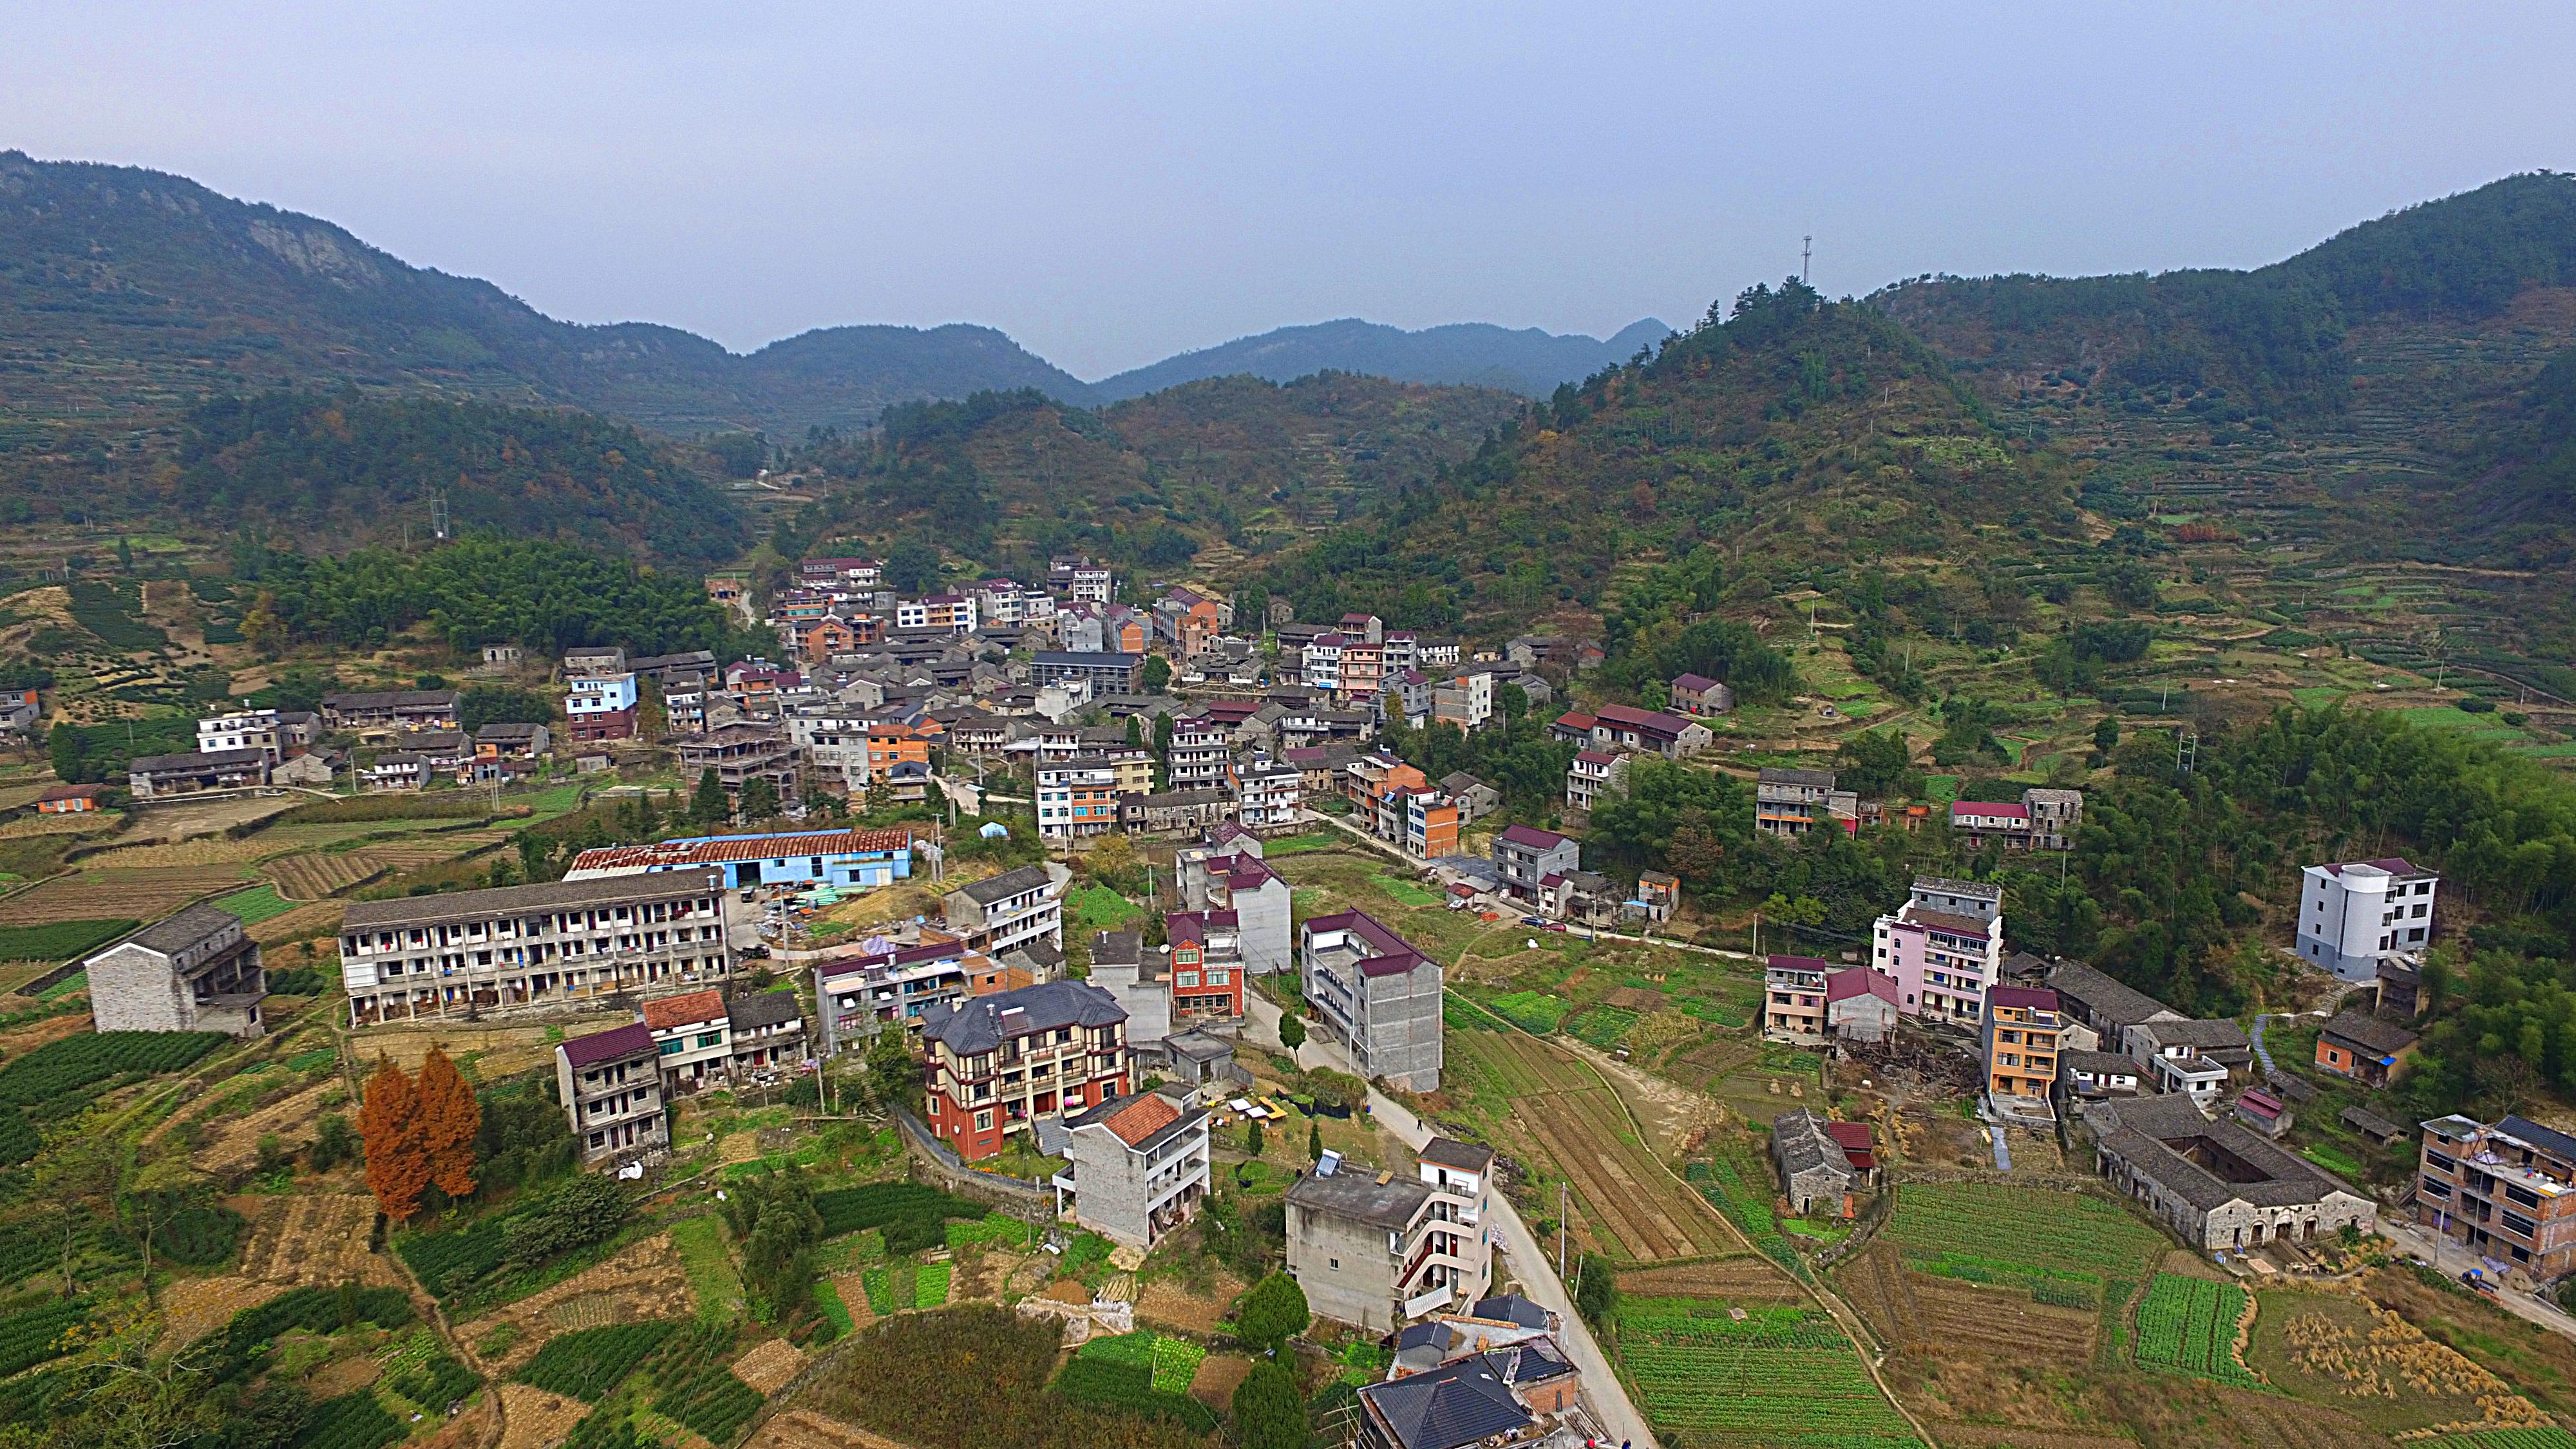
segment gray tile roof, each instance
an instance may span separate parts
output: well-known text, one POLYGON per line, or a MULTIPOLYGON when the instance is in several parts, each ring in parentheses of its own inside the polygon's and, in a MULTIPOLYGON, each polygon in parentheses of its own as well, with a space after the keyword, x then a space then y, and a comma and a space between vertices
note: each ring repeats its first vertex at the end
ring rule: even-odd
POLYGON ((1811 1109, 1799 1109, 1776 1117, 1773 1126, 1774 1152, 1786 1177, 1821 1167, 1849 1176, 1854 1170, 1847 1154, 1824 1130, 1824 1118, 1811 1109))
POLYGON ((963 893, 979 904, 988 906, 1005 899, 1046 886, 1051 878, 1043 865, 1028 865, 964 886, 963 893))
POLYGON ((2081 962, 2064 962, 2048 972, 2047 985, 2065 997, 2073 997, 2093 1021, 2122 1027, 2142 1023, 2160 1014, 2172 1013, 2169 1007, 2081 962))
POLYGON ((2340 1037, 2382 1057, 2394 1055, 2413 1045, 2419 1039, 2416 1033, 2357 1010, 2344 1010, 2328 1021, 2322 1029, 2324 1034, 2340 1037))
POLYGON ((1122 1024, 1128 1015, 1112 992, 1080 980, 1044 983, 957 1003, 937 1003, 925 1009, 922 1016, 924 1039, 939 1041, 961 1056, 998 1050, 1006 1033, 1016 1036, 1074 1026, 1096 1028, 1122 1024))
POLYGON ((175 955, 227 929, 239 929, 243 924, 240 919, 210 903, 197 903, 139 932, 130 938, 130 942, 165 955, 175 955))
POLYGON ((2088 1120, 2108 1128, 2100 1139, 2103 1147, 2129 1162, 2132 1169, 2205 1213, 2235 1199, 2266 1207, 2310 1205, 2334 1191, 2357 1192, 2317 1167, 2230 1119, 2206 1120, 2186 1095, 2162 1095, 2114 1100, 2088 1109, 2088 1120), (2173 1144, 2188 1146, 2201 1139, 2262 1175, 2248 1181, 2229 1181, 2189 1158, 2173 1144))
POLYGON ((1535 1421, 1484 1355, 1475 1355, 1431 1371, 1362 1388, 1358 1393, 1402 1449, 1455 1449, 1524 1428, 1535 1421))
POLYGON ((748 993, 728 998, 727 1014, 730 1025, 737 1029, 781 1025, 801 1019, 801 1010, 795 992, 789 990, 748 993))

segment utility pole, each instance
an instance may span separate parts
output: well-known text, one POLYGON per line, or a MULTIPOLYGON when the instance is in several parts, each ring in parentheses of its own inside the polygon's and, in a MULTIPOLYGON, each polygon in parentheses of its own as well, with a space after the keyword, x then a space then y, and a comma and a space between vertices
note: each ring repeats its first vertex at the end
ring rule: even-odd
POLYGON ((1802 237, 1802 254, 1800 280, 1802 284, 1808 284, 1812 251, 1812 234, 1802 237))
POLYGON ((1558 1273, 1561 1282, 1564 1278, 1566 1266, 1566 1228, 1567 1194, 1566 1184, 1560 1182, 1559 1258, 1558 1273))

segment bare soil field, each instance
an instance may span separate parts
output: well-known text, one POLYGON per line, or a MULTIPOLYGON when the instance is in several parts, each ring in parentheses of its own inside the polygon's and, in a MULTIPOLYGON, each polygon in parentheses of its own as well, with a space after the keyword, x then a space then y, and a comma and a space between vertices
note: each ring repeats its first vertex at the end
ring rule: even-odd
POLYGON ((128 917, 151 921, 168 915, 201 896, 243 884, 239 866, 202 865, 131 870, 87 870, 46 880, 26 891, 0 901, 0 924, 39 924, 56 921, 128 917))
POLYGON ((1667 1172, 1660 1161, 1638 1143, 1607 1088, 1595 1087, 1585 1091, 1556 1093, 1521 1099, 1514 1109, 1572 1184, 1591 1220, 1608 1225, 1622 1255, 1641 1262, 1719 1253, 1737 1245, 1697 1194, 1667 1172))
POLYGON ((1698 1263, 1671 1265, 1620 1273, 1616 1282, 1622 1295, 1658 1297, 1711 1297, 1739 1303, 1756 1303, 1794 1296, 1798 1291, 1787 1275, 1768 1259, 1755 1255, 1742 1255, 1698 1263))
MULTIPOLYGON (((354 1039, 360 1058, 371 1059, 380 1051, 409 1071, 416 1071, 431 1045, 442 1045, 450 1056, 460 1058, 469 1052, 478 1054, 478 1061, 468 1069, 471 1076, 488 1081, 552 1063, 552 1051, 543 1025, 495 1025, 458 1020, 444 1022, 394 1023, 367 1028, 354 1039)), ((578 1035, 610 1025, 604 1017, 599 1027, 572 1027, 571 1034, 578 1035)))
POLYGON ((529 1385, 504 1383, 499 1388, 505 1427, 499 1449, 552 1449, 591 1409, 578 1398, 556 1395, 529 1385))
POLYGON ((117 847, 82 858, 79 863, 85 869, 126 869, 251 863, 278 849, 255 836, 236 840, 215 834, 177 841, 117 847))
POLYGON ((253 940, 264 946, 336 934, 344 917, 346 907, 342 903, 326 901, 294 908, 251 927, 248 933, 253 940))
POLYGON ((90 1030, 91 1019, 86 1013, 75 1011, 0 1031, 0 1054, 15 1056, 51 1041, 90 1030))
POLYGON ((255 1306, 287 1290, 284 1284, 251 1280, 235 1273, 210 1277, 179 1279, 163 1290, 160 1299, 164 1346, 185 1345, 225 1326, 236 1312, 255 1306))
POLYGON ((94 811, 64 814, 35 814, 0 824, 0 840, 57 835, 108 834, 121 825, 125 817, 117 811, 94 811))
POLYGON ((295 793, 277 796, 246 796, 149 806, 133 811, 130 817, 136 828, 165 839, 183 839, 191 836, 217 834, 235 827, 270 818, 313 798, 295 793))
POLYGON ((292 1148, 311 1136, 310 1126, 332 1096, 345 1094, 345 1089, 338 1081, 326 1081, 242 1116, 217 1119, 207 1125, 213 1135, 191 1158, 205 1172, 219 1175, 250 1168, 256 1163, 259 1138, 275 1132, 292 1148))
POLYGON ((1162 1277, 1147 1282, 1135 1307, 1138 1319, 1200 1335, 1214 1333, 1222 1317, 1247 1285, 1230 1274, 1216 1273, 1207 1294, 1193 1294, 1184 1283, 1162 1277))
POLYGON ((766 1397, 776 1392, 801 1373, 809 1359, 803 1352, 783 1339, 769 1339, 753 1347, 734 1362, 731 1369, 734 1375, 766 1397))
POLYGON ((694 1312, 694 1294, 668 1231, 636 1242, 599 1265, 459 1328, 457 1335, 486 1371, 497 1374, 514 1369, 534 1355, 547 1338, 570 1327, 656 1318, 686 1318, 694 1312), (508 1352, 487 1360, 472 1348, 503 1323, 516 1323, 520 1333, 508 1352), (577 1320, 571 1326, 558 1321, 557 1304, 572 1304, 563 1316, 577 1320))
POLYGON ((1189 1388, 1191 1396, 1220 1411, 1229 1411, 1233 1393, 1250 1374, 1253 1365, 1250 1359, 1228 1354, 1210 1354, 1201 1361, 1189 1388))
POLYGON ((351 1279, 388 1285, 402 1281, 384 1256, 367 1251, 375 1212, 374 1198, 361 1193, 322 1193, 234 1201, 237 1209, 250 1200, 261 1204, 243 1251, 241 1273, 246 1277, 289 1285, 310 1284, 332 1286, 351 1279))
POLYGON ((2164 1376, 2143 1375, 2110 1385, 2121 1416, 2147 1449, 2387 1449, 2390 1441, 2353 1416, 2328 1407, 2279 1395, 2213 1385, 2201 1380, 2169 1380, 2164 1376))
POLYGON ((1743 1041, 1731 1038, 1717 1038, 1681 1054, 1667 1064, 1666 1071, 1674 1080, 1693 1091, 1705 1091, 1711 1082, 1758 1057, 1758 1048, 1743 1041))
POLYGON ((866 1294, 862 1274, 856 1271, 835 1276, 829 1280, 851 1318, 854 1329, 863 1328, 877 1320, 866 1294))

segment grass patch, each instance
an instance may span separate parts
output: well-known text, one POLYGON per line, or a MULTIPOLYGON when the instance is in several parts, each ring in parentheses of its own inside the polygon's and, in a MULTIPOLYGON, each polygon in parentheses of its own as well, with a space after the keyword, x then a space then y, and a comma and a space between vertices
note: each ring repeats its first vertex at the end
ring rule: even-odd
POLYGON ((1554 1032, 1568 1008, 1568 1003, 1547 994, 1523 991, 1500 996, 1487 1004, 1491 1009, 1525 1030, 1542 1035, 1554 1032))
POLYGON ((2351 1178, 2358 1179, 2364 1171, 2362 1165, 2334 1147, 2324 1144, 2314 1144, 2302 1150, 2303 1157, 2332 1172, 2351 1178))
POLYGON ((1303 853, 1341 849, 1348 843, 1336 833, 1326 832, 1285 838, 1264 843, 1263 854, 1265 860, 1303 853))
POLYGON ((1441 904, 1441 898, 1410 880, 1382 874, 1372 874, 1370 880, 1392 898, 1405 905, 1416 908, 1434 907, 1441 904))
POLYGON ((1089 885, 1070 891, 1068 900, 1071 927, 1087 936, 1090 932, 1117 929, 1144 914, 1142 908, 1107 886, 1089 885))
POLYGON ((281 897, 273 885, 265 883, 218 899, 215 905, 239 918, 246 925, 254 925, 295 908, 297 903, 288 901, 281 897))
POLYGON ((700 1317, 720 1320, 731 1316, 745 1299, 740 1275, 725 1245, 720 1223, 712 1214, 682 1220, 672 1226, 672 1238, 693 1291, 700 1317))

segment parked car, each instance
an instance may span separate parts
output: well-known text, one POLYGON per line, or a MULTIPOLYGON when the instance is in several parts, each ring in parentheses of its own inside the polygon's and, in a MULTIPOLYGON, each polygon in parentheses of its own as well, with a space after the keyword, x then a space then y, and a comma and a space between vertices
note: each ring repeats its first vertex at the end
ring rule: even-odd
POLYGON ((1549 924, 1544 918, 1535 916, 1525 916, 1520 919, 1520 925, 1543 928, 1549 924))

